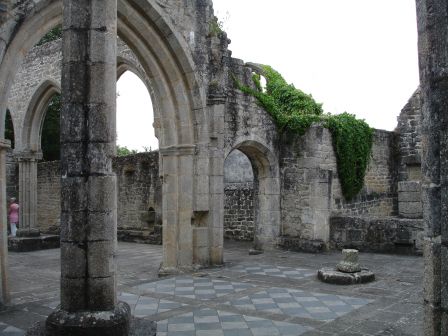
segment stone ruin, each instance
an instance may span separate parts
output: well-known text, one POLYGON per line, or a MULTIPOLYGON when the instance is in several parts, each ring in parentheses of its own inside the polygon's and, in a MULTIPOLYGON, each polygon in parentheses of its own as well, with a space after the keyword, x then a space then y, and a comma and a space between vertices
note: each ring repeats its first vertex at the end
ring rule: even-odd
MULTIPOLYGON (((447 98, 446 43, 439 43, 438 36, 446 36, 448 28, 446 0, 417 0, 420 48, 421 86, 402 111, 395 132, 375 130, 372 156, 361 193, 348 203, 342 195, 329 131, 318 124, 311 127, 304 136, 279 133, 269 115, 253 99, 235 88, 233 77, 249 86, 254 68, 244 61, 232 58, 227 35, 215 29, 212 2, 208 0, 119 0, 116 8, 115 2, 54 0, 29 1, 1 0, 0 8, 0 110, 4 121, 7 108, 11 111, 15 135, 15 149, 11 152, 7 141, 2 141, 0 158, 1 208, 5 209, 6 197, 18 194, 21 205, 21 223, 25 232, 60 233, 62 257, 61 315, 114 310, 120 323, 116 335, 126 334, 127 312, 116 302, 114 256, 117 225, 120 238, 163 244, 162 272, 173 273, 192 270, 196 267, 223 264, 223 238, 254 240, 255 250, 281 248, 314 252, 350 247, 365 251, 425 254, 426 302, 425 331, 427 335, 442 335, 447 325, 444 291, 446 272, 442 271, 446 221, 446 167, 447 98), (154 127, 160 146, 159 152, 115 159, 115 85, 117 77, 127 70, 136 73, 147 86, 154 104, 154 127), (40 134, 48 100, 57 92, 63 92, 61 135, 61 164, 41 163, 40 134), (34 47, 45 33, 63 22, 64 42, 56 41, 41 47, 34 47), (229 157, 247 168, 247 161, 240 152, 247 156, 253 171, 252 176, 232 177, 233 168, 225 169, 229 157), (130 195, 129 189, 140 191, 130 195)), ((3 234, 1 253, 1 302, 8 303, 6 234, 3 234)), ((48 321, 55 335, 65 328, 54 314, 48 321)), ((2 230, 6 233, 4 212, 2 230)))
MULTIPOLYGON (((228 94, 228 115, 224 117, 223 141, 225 153, 229 153, 224 162, 224 238, 251 241, 256 238, 256 211, 268 211, 259 207, 257 177, 253 172, 251 160, 256 154, 246 155, 235 146, 239 134, 251 134, 245 138, 257 136, 266 146, 269 153, 277 153, 274 159, 280 185, 281 195, 276 208, 280 215, 267 238, 272 244, 299 251, 317 252, 329 249, 351 247, 364 251, 421 254, 423 231, 421 193, 421 125, 420 92, 416 92, 400 115, 397 129, 392 132, 376 130, 373 155, 365 181, 365 187, 355 200, 348 202, 343 199, 340 189, 330 133, 325 129, 316 125, 303 137, 293 136, 292 141, 277 133, 271 119, 255 103, 252 98, 246 97, 233 88, 228 94), (276 142, 271 142, 272 135, 276 142), (252 126, 246 125, 249 120, 252 126)), ((40 162, 40 140, 46 105, 41 102, 60 90, 62 53, 62 42, 58 40, 31 49, 20 68, 7 102, 15 124, 15 149, 10 151, 7 184, 8 196, 35 195, 29 200, 21 198, 20 203, 33 203, 29 212, 22 212, 22 222, 27 226, 39 229, 44 234, 58 234, 60 225, 60 165, 56 162, 40 162), (51 91, 49 95, 40 96, 47 90, 51 91), (28 159, 32 152, 36 160, 28 159), (24 190, 33 186, 35 190, 24 190), (36 111, 36 104, 42 108, 36 111)), ((113 168, 118 180, 118 236, 119 240, 162 244, 162 184, 159 173, 159 154, 154 152, 113 159, 113 168)), ((151 82, 132 50, 119 38, 117 52, 118 78, 126 71, 135 72, 150 89, 151 82)), ((240 63, 234 71, 244 69, 248 78, 252 70, 240 63)))

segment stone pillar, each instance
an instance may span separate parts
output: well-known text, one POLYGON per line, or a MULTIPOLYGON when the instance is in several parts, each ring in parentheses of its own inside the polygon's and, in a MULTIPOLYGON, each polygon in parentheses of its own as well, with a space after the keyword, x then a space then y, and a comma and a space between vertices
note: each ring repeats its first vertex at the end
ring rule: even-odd
POLYGON ((116 178, 112 170, 112 159, 115 155, 116 72, 117 4, 117 0, 64 0, 63 23, 62 99, 61 126, 61 305, 46 321, 47 335, 129 335, 130 308, 126 303, 117 303, 116 278, 117 195, 116 178))
POLYGON ((425 227, 424 256, 425 260, 424 283, 424 302, 425 306, 424 327, 424 335, 429 336, 448 335, 448 329, 448 200, 448 65, 448 0, 417 0, 417 12, 419 43, 420 76, 423 102, 422 113, 422 142, 423 146, 422 169, 423 178, 422 184, 423 215, 425 227))
POLYGON ((20 204, 19 212, 20 214, 18 236, 26 236, 35 235, 34 232, 38 233, 37 226, 37 163, 42 157, 42 153, 30 152, 22 152, 15 154, 19 164, 19 206, 20 204))
POLYGON ((193 211, 193 184, 194 154, 195 146, 191 145, 177 146, 160 148, 160 153, 162 161, 163 183, 163 216, 163 258, 162 267, 160 271, 161 274, 173 274, 185 271, 191 271, 193 266, 193 229, 192 225, 193 211))
POLYGON ((10 147, 10 141, 2 139, 0 142, 0 236, 0 306, 9 303, 10 299, 8 284, 8 249, 7 226, 7 211, 6 188, 6 152, 10 147))

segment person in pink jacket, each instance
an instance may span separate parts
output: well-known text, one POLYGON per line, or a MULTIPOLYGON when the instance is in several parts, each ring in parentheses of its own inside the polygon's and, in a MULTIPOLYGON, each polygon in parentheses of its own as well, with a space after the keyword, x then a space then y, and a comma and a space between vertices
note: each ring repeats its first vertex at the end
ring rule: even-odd
POLYGON ((18 221, 19 223, 19 206, 17 202, 16 201, 16 197, 15 199, 14 197, 10 199, 10 203, 8 213, 11 231, 11 235, 14 237, 16 236, 18 221))

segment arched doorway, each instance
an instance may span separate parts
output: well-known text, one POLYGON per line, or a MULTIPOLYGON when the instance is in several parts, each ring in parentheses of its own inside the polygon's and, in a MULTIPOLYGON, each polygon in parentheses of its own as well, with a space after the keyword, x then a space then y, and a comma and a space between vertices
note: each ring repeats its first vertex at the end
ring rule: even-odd
POLYGON ((144 75, 124 59, 118 58, 117 105, 117 156, 113 162, 113 169, 117 176, 118 192, 117 216, 118 220, 118 241, 155 244, 162 244, 162 182, 159 175, 159 145, 153 127, 154 120, 151 96, 144 81, 144 75))
MULTIPOLYGON (((154 96, 155 118, 154 124, 160 141, 160 173, 163 177, 163 204, 164 238, 164 249, 163 268, 168 271, 176 271, 180 269, 191 269, 193 262, 193 236, 192 221, 194 209, 194 199, 191 195, 194 185, 195 146, 197 139, 195 113, 206 107, 205 98, 196 77, 192 59, 185 41, 180 38, 156 7, 148 1, 130 0, 119 1, 118 16, 118 34, 135 52, 152 84, 151 92, 154 96), (127 19, 132 16, 132 23, 127 19)), ((4 105, 9 90, 10 82, 13 78, 24 54, 42 37, 44 32, 61 23, 62 12, 61 1, 42 1, 29 17, 20 22, 2 60, 0 70, 0 111, 4 112, 4 105)), ((207 261, 213 262, 222 262, 222 253, 214 252, 207 261)), ((201 123, 206 131, 208 123, 206 117, 201 123)), ((62 90, 70 90, 68 86, 62 90)), ((70 83, 63 82, 63 86, 70 83)))
POLYGON ((275 247, 281 230, 280 223, 280 184, 278 160, 274 154, 264 145, 260 141, 250 140, 241 140, 233 147, 232 151, 237 150, 244 154, 249 160, 251 164, 253 173, 253 233, 254 249, 259 250, 271 249, 275 247))

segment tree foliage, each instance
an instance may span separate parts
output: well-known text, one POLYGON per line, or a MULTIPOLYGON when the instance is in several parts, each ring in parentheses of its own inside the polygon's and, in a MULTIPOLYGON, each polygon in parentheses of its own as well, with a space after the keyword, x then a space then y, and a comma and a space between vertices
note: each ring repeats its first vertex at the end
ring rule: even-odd
POLYGON ((254 96, 258 102, 272 117, 280 131, 287 130, 303 135, 313 123, 320 122, 332 132, 333 146, 335 151, 343 195, 348 200, 353 199, 363 187, 364 179, 370 158, 373 139, 373 131, 364 120, 359 120, 353 115, 345 113, 339 115, 323 114, 322 104, 317 103, 311 95, 306 94, 285 81, 282 75, 269 66, 262 66, 262 74, 266 80, 266 88, 262 87, 260 74, 254 74, 252 78, 255 88, 243 85, 236 80, 237 87, 245 93, 254 96))
POLYGON ((11 142, 11 148, 14 148, 15 141, 14 136, 14 128, 11 114, 9 110, 6 111, 5 122, 5 139, 10 140, 11 142))
POLYGON ((57 26, 49 31, 37 44, 37 46, 39 46, 52 41, 62 38, 63 31, 61 26, 57 26))
POLYGON ((55 94, 50 101, 47 109, 43 126, 42 131, 41 141, 41 145, 43 156, 44 161, 55 161, 60 159, 60 123, 61 101, 61 94, 55 94))
POLYGON ((137 154, 137 150, 133 149, 129 149, 125 146, 121 146, 117 145, 116 147, 117 151, 117 156, 120 157, 130 155, 137 154))

